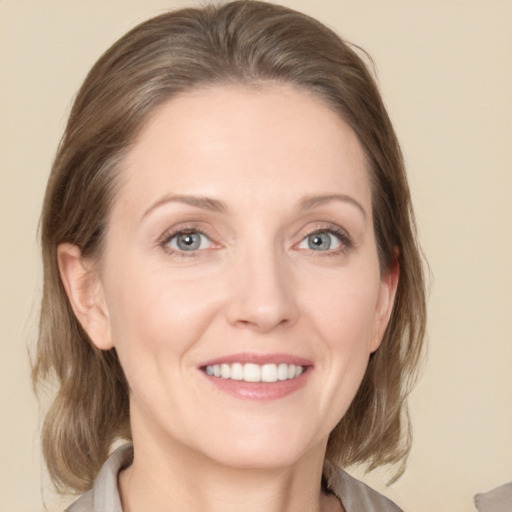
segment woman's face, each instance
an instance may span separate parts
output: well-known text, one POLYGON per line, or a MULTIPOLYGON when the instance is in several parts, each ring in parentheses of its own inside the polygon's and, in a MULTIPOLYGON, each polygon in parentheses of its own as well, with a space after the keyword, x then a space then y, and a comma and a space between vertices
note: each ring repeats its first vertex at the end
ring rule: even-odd
POLYGON ((91 338, 101 349, 116 348, 130 387, 131 419, 135 441, 182 450, 233 466, 279 466, 292 463, 311 450, 324 450, 329 433, 349 407, 364 374, 370 353, 378 347, 389 316, 396 285, 396 275, 380 276, 372 219, 371 195, 363 151, 353 131, 315 96, 288 86, 270 86, 259 89, 230 86, 220 86, 183 94, 160 107, 142 131, 122 167, 120 188, 109 220, 105 250, 99 268, 101 327, 90 329, 91 338))

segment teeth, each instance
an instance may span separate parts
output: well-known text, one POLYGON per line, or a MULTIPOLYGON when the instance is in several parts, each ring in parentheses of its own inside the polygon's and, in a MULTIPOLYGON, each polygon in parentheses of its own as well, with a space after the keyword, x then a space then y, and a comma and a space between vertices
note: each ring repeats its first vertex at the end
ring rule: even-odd
POLYGON ((275 364, 266 364, 261 367, 261 381, 265 382, 269 382, 269 383, 278 381, 277 380, 277 368, 275 364))
MULTIPOLYGON (((229 379, 230 378, 231 370, 229 365, 227 364, 222 364, 221 366, 220 364, 221 377, 227 379, 229 379)), ((214 375, 215 373, 215 365, 214 367, 214 375)))
POLYGON ((250 382, 264 382, 269 383, 293 379, 299 377, 306 369, 302 366, 291 364, 281 363, 277 365, 273 364, 258 365, 253 363, 248 363, 244 364, 238 363, 228 364, 224 363, 222 364, 209 365, 205 368, 207 375, 228 379, 250 382))
POLYGON ((278 365, 277 370, 277 376, 278 380, 282 381, 288 379, 288 365, 284 363, 282 363, 278 365))
POLYGON ((239 363, 235 363, 231 365, 230 378, 233 380, 244 380, 244 367, 239 363))
POLYGON ((245 364, 243 367, 243 380, 250 382, 260 382, 261 378, 261 370, 259 365, 255 364, 245 364))

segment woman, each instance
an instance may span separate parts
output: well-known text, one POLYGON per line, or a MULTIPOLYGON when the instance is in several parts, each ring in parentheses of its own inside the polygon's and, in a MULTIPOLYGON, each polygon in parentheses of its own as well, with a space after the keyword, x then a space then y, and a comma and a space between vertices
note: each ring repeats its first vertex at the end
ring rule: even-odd
POLYGON ((59 489, 85 492, 69 511, 267 510, 271 511, 398 510, 397 506, 338 469, 353 464, 396 464, 402 472, 410 443, 405 401, 417 367, 425 326, 424 284, 409 194, 399 145, 373 80, 358 55, 331 31, 305 15, 273 4, 245 1, 166 13, 133 29, 104 54, 90 72, 76 98, 49 182, 42 214, 42 240, 45 278, 35 382, 55 376, 60 386, 43 428, 43 447, 50 474, 59 489), (117 439, 131 442, 108 456, 117 439))

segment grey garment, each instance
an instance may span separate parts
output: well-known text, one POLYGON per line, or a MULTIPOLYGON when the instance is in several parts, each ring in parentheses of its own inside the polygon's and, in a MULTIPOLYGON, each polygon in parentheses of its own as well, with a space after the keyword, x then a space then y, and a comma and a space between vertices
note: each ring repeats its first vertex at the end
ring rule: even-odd
POLYGON ((475 494, 474 501, 479 512, 512 512, 512 482, 510 482, 484 493, 475 494))
POLYGON ((121 470, 131 464, 133 457, 133 448, 131 444, 125 444, 114 451, 104 464, 97 476, 91 489, 78 498, 65 512, 123 512, 118 487, 118 475, 121 470))
MULTIPOLYGON (((108 459, 103 466, 94 483, 93 488, 84 494, 68 508, 65 512, 123 512, 117 484, 118 473, 130 464, 133 458, 133 447, 128 444, 117 449, 108 459)), ((395 504, 363 483, 352 477, 345 472, 326 463, 324 469, 324 473, 330 489, 342 502, 346 512, 403 512, 395 504)))
POLYGON ((396 504, 367 485, 353 477, 343 470, 331 465, 326 461, 324 464, 324 469, 323 473, 328 482, 328 487, 340 500, 346 512, 404 512, 396 504))

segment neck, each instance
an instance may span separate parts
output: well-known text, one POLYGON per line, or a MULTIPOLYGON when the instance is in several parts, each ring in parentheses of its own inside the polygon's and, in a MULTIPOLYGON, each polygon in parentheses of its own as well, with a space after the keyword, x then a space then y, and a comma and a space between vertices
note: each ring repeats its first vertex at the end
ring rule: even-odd
POLYGON ((316 447, 303 455, 296 463, 283 467, 257 468, 235 468, 223 465, 171 442, 161 443, 138 443, 134 432, 134 462, 119 476, 119 485, 124 512, 140 512, 148 509, 154 512, 189 512, 200 510, 204 512, 285 512, 330 512, 342 510, 339 502, 334 496, 324 494, 321 490, 321 478, 325 446, 316 447))

